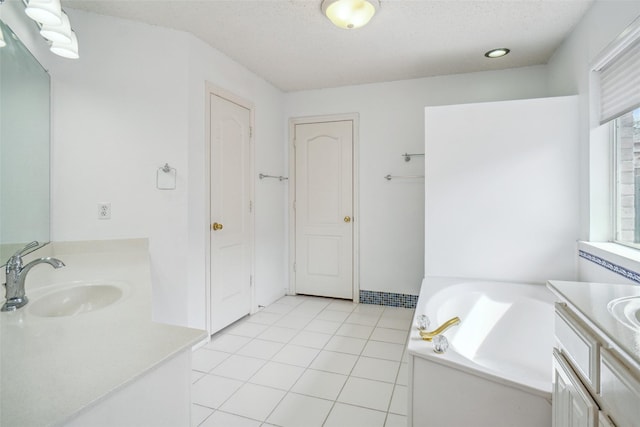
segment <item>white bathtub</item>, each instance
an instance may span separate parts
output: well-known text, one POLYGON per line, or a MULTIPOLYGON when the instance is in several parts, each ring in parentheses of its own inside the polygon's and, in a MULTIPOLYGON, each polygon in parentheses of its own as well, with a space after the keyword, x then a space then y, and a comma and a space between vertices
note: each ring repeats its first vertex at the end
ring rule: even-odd
POLYGON ((422 426, 551 426, 552 347, 554 342, 553 325, 553 295, 545 286, 461 279, 429 277, 424 280, 416 309, 416 315, 425 314, 431 319, 431 331, 452 317, 459 316, 462 322, 443 333, 450 342, 449 350, 443 354, 433 353, 433 343, 421 340, 414 322, 408 346, 410 375, 409 394, 409 425, 422 426))

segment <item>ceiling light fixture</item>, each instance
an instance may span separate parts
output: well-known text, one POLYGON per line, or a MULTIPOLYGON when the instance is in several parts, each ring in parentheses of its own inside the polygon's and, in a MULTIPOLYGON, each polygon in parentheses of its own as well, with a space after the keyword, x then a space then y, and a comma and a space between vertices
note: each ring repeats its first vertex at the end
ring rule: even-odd
POLYGON ((374 15, 380 6, 379 0, 323 0, 322 5, 322 11, 333 24, 344 29, 354 29, 359 28, 367 24, 374 15))
POLYGON ((485 57, 490 58, 497 58, 502 57, 506 55, 510 52, 510 49, 506 48, 497 48, 489 51, 484 54, 485 57))

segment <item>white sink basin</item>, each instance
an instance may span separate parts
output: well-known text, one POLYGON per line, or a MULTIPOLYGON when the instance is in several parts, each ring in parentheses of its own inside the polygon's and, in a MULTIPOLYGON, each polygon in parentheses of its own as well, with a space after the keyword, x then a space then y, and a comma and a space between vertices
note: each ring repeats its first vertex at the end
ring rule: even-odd
POLYGON ((125 293, 124 284, 108 282, 82 282, 63 285, 53 286, 40 296, 38 296, 28 303, 28 308, 30 313, 36 316, 43 317, 63 317, 80 315, 102 309, 111 305, 122 299, 125 293))
POLYGON ((607 307, 610 313, 621 323, 635 331, 640 331, 640 296, 628 297, 620 298, 610 301, 607 307))

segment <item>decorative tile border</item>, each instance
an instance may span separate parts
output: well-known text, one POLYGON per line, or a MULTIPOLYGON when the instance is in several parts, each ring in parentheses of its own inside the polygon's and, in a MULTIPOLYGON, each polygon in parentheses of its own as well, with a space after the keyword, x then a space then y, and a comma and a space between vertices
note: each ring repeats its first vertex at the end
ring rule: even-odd
POLYGON ((631 270, 625 268, 616 264, 614 264, 604 259, 579 249, 579 256, 600 266, 607 269, 628 279, 640 284, 640 274, 631 270))
POLYGON ((394 293, 364 290, 360 290, 359 297, 359 303, 408 308, 415 308, 417 304, 418 296, 414 295, 394 293))

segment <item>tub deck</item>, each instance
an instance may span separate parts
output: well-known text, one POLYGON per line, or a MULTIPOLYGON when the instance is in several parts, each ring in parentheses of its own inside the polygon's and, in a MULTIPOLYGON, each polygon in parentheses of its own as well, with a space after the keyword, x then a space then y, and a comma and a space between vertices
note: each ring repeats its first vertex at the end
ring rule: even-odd
POLYGON ((415 315, 426 314, 431 320, 431 331, 454 315, 461 317, 461 324, 450 329, 443 334, 449 339, 449 350, 443 354, 433 353, 433 344, 420 338, 415 318, 408 345, 409 361, 409 425, 485 426, 551 426, 552 351, 553 345, 553 294, 543 285, 513 284, 454 278, 426 278, 423 283, 415 315))

